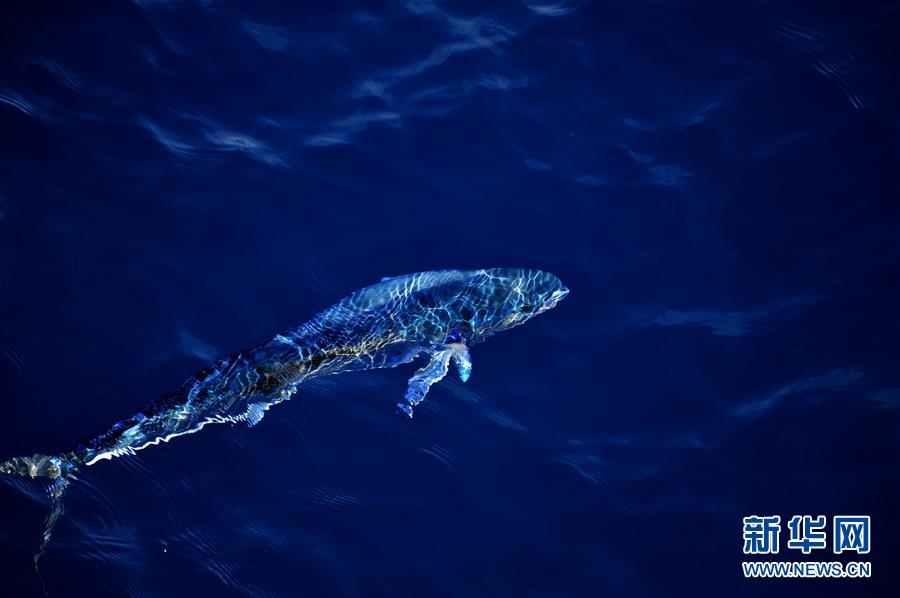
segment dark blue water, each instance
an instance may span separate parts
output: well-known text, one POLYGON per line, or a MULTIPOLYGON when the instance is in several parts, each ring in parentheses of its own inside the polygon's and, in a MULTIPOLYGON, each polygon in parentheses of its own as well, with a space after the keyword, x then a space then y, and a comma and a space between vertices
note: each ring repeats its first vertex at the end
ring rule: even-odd
MULTIPOLYGON (((47 590, 55 596, 832 596, 889 594, 898 587, 900 456, 900 276, 898 153, 900 4, 883 2, 692 2, 528 0, 504 3, 423 1, 400 3, 26 2, 0 9, 0 398, 0 457, 70 450, 79 440, 134 412, 213 360, 300 323, 350 292, 390 275, 440 268, 530 266, 557 273, 572 293, 557 309, 473 349, 474 373, 465 386, 452 376, 435 387, 412 421, 395 411, 414 366, 340 376, 311 384, 253 428, 220 426, 86 470, 67 495, 66 511, 40 564, 47 590), (744 580, 740 519, 749 514, 871 514, 873 578, 866 580, 744 580)), ((3 596, 40 595, 32 564, 47 508, 40 484, 0 485, 0 555, 3 596)))

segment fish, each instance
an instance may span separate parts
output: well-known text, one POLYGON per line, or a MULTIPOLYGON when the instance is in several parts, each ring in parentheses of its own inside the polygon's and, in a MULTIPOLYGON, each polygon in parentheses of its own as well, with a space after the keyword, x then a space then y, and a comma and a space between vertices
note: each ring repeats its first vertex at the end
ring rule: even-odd
POLYGON ((303 383, 318 377, 355 371, 398 367, 424 355, 428 361, 410 377, 403 400, 396 407, 410 419, 433 385, 446 377, 452 363, 464 383, 472 373, 470 347, 555 307, 570 291, 554 274, 531 268, 494 268, 473 270, 439 270, 383 278, 380 282, 356 291, 299 326, 275 335, 272 339, 219 360, 185 381, 180 387, 151 402, 135 414, 82 441, 74 450, 56 455, 38 454, 13 458, 0 463, 0 473, 51 480, 48 493, 54 505, 44 535, 45 542, 35 559, 35 565, 62 510, 62 497, 68 483, 79 470, 105 460, 130 455, 149 446, 198 431, 213 423, 257 425, 272 406, 290 399, 303 383))

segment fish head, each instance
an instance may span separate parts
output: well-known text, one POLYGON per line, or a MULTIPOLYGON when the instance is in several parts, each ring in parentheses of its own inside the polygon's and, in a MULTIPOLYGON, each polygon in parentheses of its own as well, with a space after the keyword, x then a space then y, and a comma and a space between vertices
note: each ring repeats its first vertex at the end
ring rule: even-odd
POLYGON ((470 285, 473 297, 474 317, 470 320, 477 341, 496 332, 505 330, 524 323, 535 316, 553 308, 568 295, 569 289, 555 275, 538 269, 522 268, 499 268, 487 270, 470 285))

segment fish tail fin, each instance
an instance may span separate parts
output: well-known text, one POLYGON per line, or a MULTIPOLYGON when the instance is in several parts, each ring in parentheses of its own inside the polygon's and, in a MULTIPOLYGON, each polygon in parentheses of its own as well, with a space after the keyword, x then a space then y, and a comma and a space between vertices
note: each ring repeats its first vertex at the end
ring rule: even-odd
POLYGON ((0 473, 32 478, 47 478, 51 480, 46 489, 46 493, 49 500, 51 509, 45 520, 44 529, 40 546, 34 557, 34 568, 43 590, 47 594, 39 569, 39 561, 49 543, 55 525, 65 511, 63 501, 64 494, 80 463, 74 453, 70 453, 57 456, 35 454, 29 457, 17 457, 0 463, 0 473))
POLYGON ((0 463, 0 473, 15 475, 32 478, 68 479, 77 469, 78 461, 73 453, 54 456, 37 454, 27 457, 16 457, 0 463))
POLYGON ((34 570, 37 577, 41 584, 42 590, 45 595, 49 595, 39 569, 39 562, 45 551, 50 541, 54 527, 59 519, 65 512, 63 500, 64 494, 69 482, 69 478, 58 478, 49 484, 46 490, 47 495, 50 501, 50 505, 51 509, 45 520, 41 543, 37 551, 33 557, 34 570))

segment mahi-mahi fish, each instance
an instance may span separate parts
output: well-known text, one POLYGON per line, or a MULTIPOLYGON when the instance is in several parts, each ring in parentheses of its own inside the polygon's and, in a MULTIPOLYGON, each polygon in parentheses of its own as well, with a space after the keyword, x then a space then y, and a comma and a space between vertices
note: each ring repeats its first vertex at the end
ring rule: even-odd
MULTIPOLYGON (((495 268, 491 269, 430 271, 388 278, 353 293, 300 326, 276 335, 273 339, 220 360, 188 379, 181 387, 149 403, 140 412, 83 441, 75 450, 57 455, 36 454, 0 462, 0 473, 53 479, 50 496, 59 502, 67 482, 79 469, 202 429, 206 424, 244 422, 253 427, 270 407, 292 397, 302 383, 316 377, 352 371, 395 367, 425 355, 429 361, 411 376, 403 401, 397 407, 410 418, 433 384, 444 378, 453 362, 463 383, 469 378, 472 366, 468 348, 495 333, 512 328, 556 306, 570 291, 556 276, 539 270, 522 268, 495 268)), ((62 505, 57 504, 45 534, 45 541, 62 505)))

